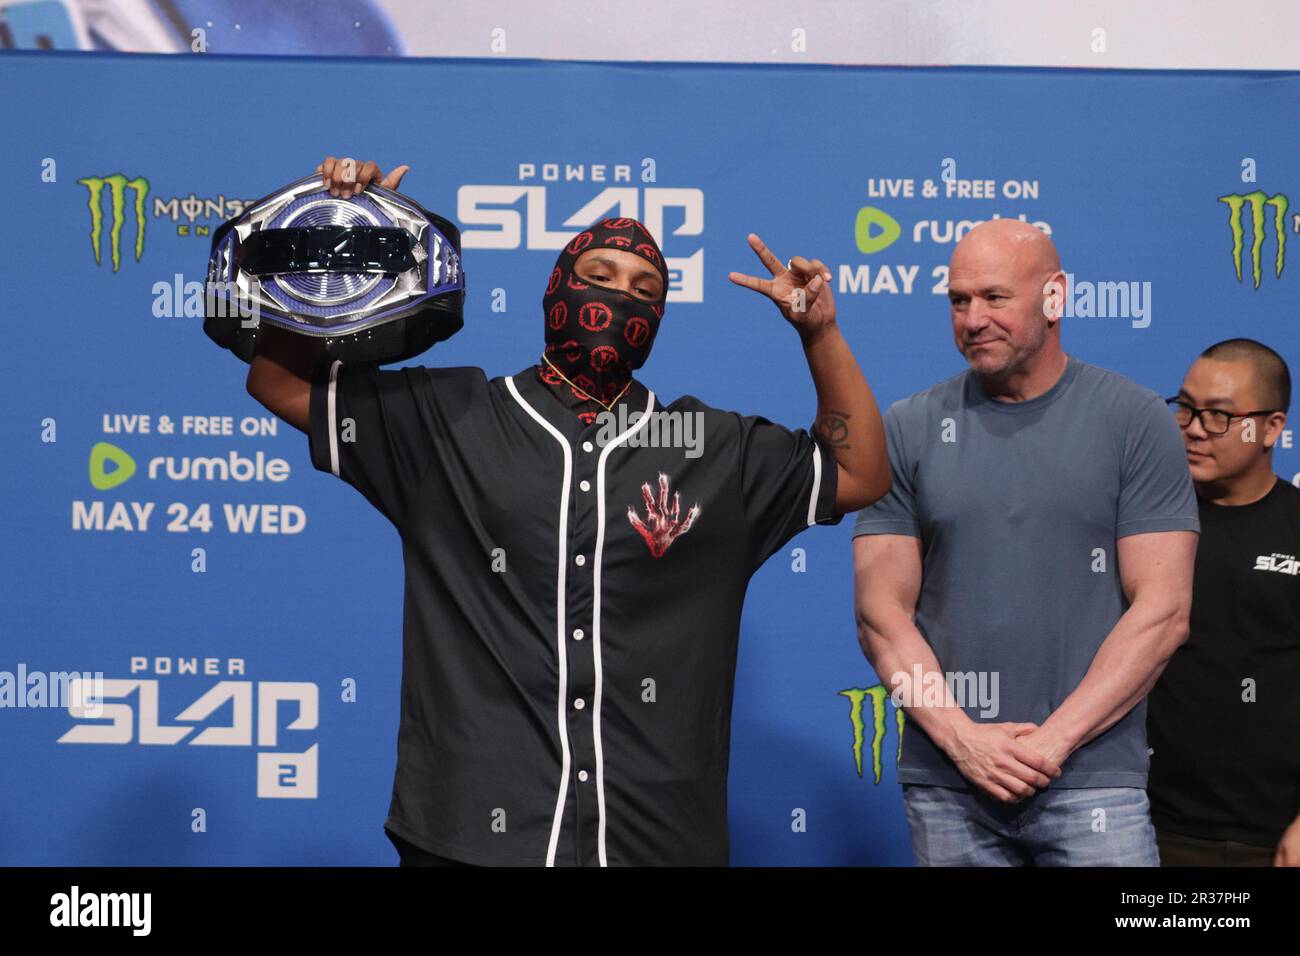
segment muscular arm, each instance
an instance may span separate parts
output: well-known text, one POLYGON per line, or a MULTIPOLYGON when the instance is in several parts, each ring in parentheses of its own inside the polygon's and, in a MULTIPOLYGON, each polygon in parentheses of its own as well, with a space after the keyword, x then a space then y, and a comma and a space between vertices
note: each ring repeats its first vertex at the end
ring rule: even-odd
POLYGON ((308 432, 311 386, 311 372, 323 346, 323 340, 293 333, 264 323, 258 331, 256 350, 246 381, 247 392, 270 411, 300 431, 308 432))
MULTIPOLYGON (((942 670, 932 649, 915 625, 914 616, 922 578, 921 541, 912 535, 859 535, 853 539, 855 573, 856 614, 859 642, 865 655, 892 695, 899 682, 893 678, 901 674, 911 678, 914 666, 919 663, 924 675, 942 670)), ((908 718, 921 727, 937 743, 950 736, 956 723, 969 718, 949 700, 940 708, 905 708, 908 718)))
POLYGON ((810 332, 801 331, 801 339, 818 398, 815 430, 833 449, 838 468, 835 507, 837 514, 855 511, 873 503, 890 491, 891 477, 882 419, 871 389, 838 326, 833 323, 810 332))
POLYGON ((1061 759, 1106 731, 1141 701, 1152 688, 1175 651, 1188 636, 1193 572, 1198 535, 1190 531, 1171 531, 1127 536, 1117 540, 1117 559, 1124 593, 1130 604, 1099 649, 1082 681, 1035 733, 1046 738, 1044 751, 1061 759))
MULTIPOLYGON (((924 684, 942 677, 941 665, 913 619, 922 581, 921 540, 910 535, 861 535, 854 538, 856 617, 861 648, 891 695, 898 689, 908 690, 919 664, 924 684)), ((1027 796, 1060 774, 1059 765, 1017 741, 1013 734, 1034 728, 1032 724, 982 723, 972 720, 955 702, 945 683, 944 704, 920 706, 920 701, 904 699, 904 712, 947 754, 964 777, 996 799, 1009 803, 1027 796)))

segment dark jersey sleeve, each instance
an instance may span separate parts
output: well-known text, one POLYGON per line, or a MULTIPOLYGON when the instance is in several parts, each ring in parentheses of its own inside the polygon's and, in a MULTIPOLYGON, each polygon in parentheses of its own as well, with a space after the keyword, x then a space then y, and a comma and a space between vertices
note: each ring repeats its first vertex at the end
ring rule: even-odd
POLYGON ((420 367, 385 370, 369 365, 349 365, 324 354, 313 369, 310 405, 309 448, 313 465, 350 483, 400 530, 405 526, 409 502, 437 449, 437 435, 440 429, 437 399, 438 384, 432 370, 420 367))
POLYGON ((838 524, 843 516, 834 512, 838 471, 836 459, 828 445, 805 429, 791 430, 760 416, 739 417, 740 421, 741 489, 755 568, 759 566, 800 531, 815 524, 838 524))

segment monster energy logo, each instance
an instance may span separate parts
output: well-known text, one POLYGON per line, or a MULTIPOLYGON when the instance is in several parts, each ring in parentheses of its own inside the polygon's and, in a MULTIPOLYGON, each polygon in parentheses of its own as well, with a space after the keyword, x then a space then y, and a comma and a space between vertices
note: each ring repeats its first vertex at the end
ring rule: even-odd
MULTIPOLYGON (((874 783, 879 785, 882 771, 881 753, 886 730, 886 702, 891 697, 888 690, 882 683, 866 688, 852 688, 840 691, 839 694, 848 698, 851 704, 850 719, 853 731, 853 751, 858 776, 862 777, 862 761, 865 731, 863 716, 863 702, 869 699, 871 703, 872 731, 871 749, 874 783)), ((905 717, 903 709, 895 707, 895 716, 898 741, 896 761, 901 758, 903 733, 905 717)))
POLYGON ((91 216, 91 239, 96 265, 101 264, 101 244, 104 221, 102 198, 105 185, 109 187, 110 206, 112 219, 109 231, 109 240, 114 272, 118 271, 120 263, 120 240, 125 218, 126 190, 131 189, 134 193, 134 208, 136 223, 135 258, 138 262, 143 254, 145 231, 145 199, 149 190, 149 182, 143 178, 127 179, 122 173, 104 177, 90 177, 79 179, 78 183, 85 185, 89 191, 89 208, 91 216))
POLYGON ((1243 207, 1248 205, 1251 211, 1252 233, 1251 258, 1254 286, 1257 290, 1261 282, 1261 252, 1266 237, 1265 206, 1275 207, 1272 219, 1277 248, 1275 264, 1275 275, 1280 278, 1283 270, 1286 238, 1283 220, 1289 203, 1284 195, 1279 194, 1269 197, 1262 191, 1241 195, 1233 194, 1218 197, 1218 201, 1227 204, 1229 211, 1229 220, 1233 241, 1232 253, 1237 280, 1242 281, 1242 255, 1244 240, 1244 230, 1241 222, 1243 207))

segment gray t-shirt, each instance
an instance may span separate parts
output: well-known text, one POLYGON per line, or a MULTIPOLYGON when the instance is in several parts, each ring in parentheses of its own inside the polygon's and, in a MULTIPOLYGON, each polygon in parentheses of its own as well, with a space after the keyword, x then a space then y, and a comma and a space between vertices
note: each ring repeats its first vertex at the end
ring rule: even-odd
MULTIPOLYGON (((1178 427, 1161 397, 1124 376, 1069 358, 1066 370, 1050 391, 1029 401, 1008 404, 989 397, 969 370, 893 404, 884 417, 893 479, 890 494, 858 514, 854 534, 906 534, 922 540, 923 580, 914 619, 945 673, 963 675, 949 682, 965 696, 958 700, 973 720, 1042 723, 1080 683, 1102 642, 1127 608, 1116 558, 1116 538, 1143 533, 1199 529, 1198 509, 1178 427)), ((1148 760, 1144 700, 1116 724, 1070 756, 1055 787, 1146 786, 1148 760)), ((916 724, 907 724, 899 767, 899 782, 969 788, 958 769, 916 724)))

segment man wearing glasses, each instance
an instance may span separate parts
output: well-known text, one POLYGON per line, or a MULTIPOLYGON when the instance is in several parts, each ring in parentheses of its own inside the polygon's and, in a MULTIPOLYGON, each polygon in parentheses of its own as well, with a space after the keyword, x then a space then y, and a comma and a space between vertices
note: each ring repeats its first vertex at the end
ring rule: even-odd
POLYGON ((1273 474, 1272 451, 1285 429, 1291 387, 1288 366, 1276 352, 1255 340, 1237 338, 1210 346, 1191 367, 1177 396, 1168 400, 1180 425, 1198 501, 1202 534, 1196 556, 1190 638, 1176 653, 1151 694, 1148 707, 1148 740, 1153 750, 1148 791, 1163 865, 1300 865, 1300 490, 1273 474))

